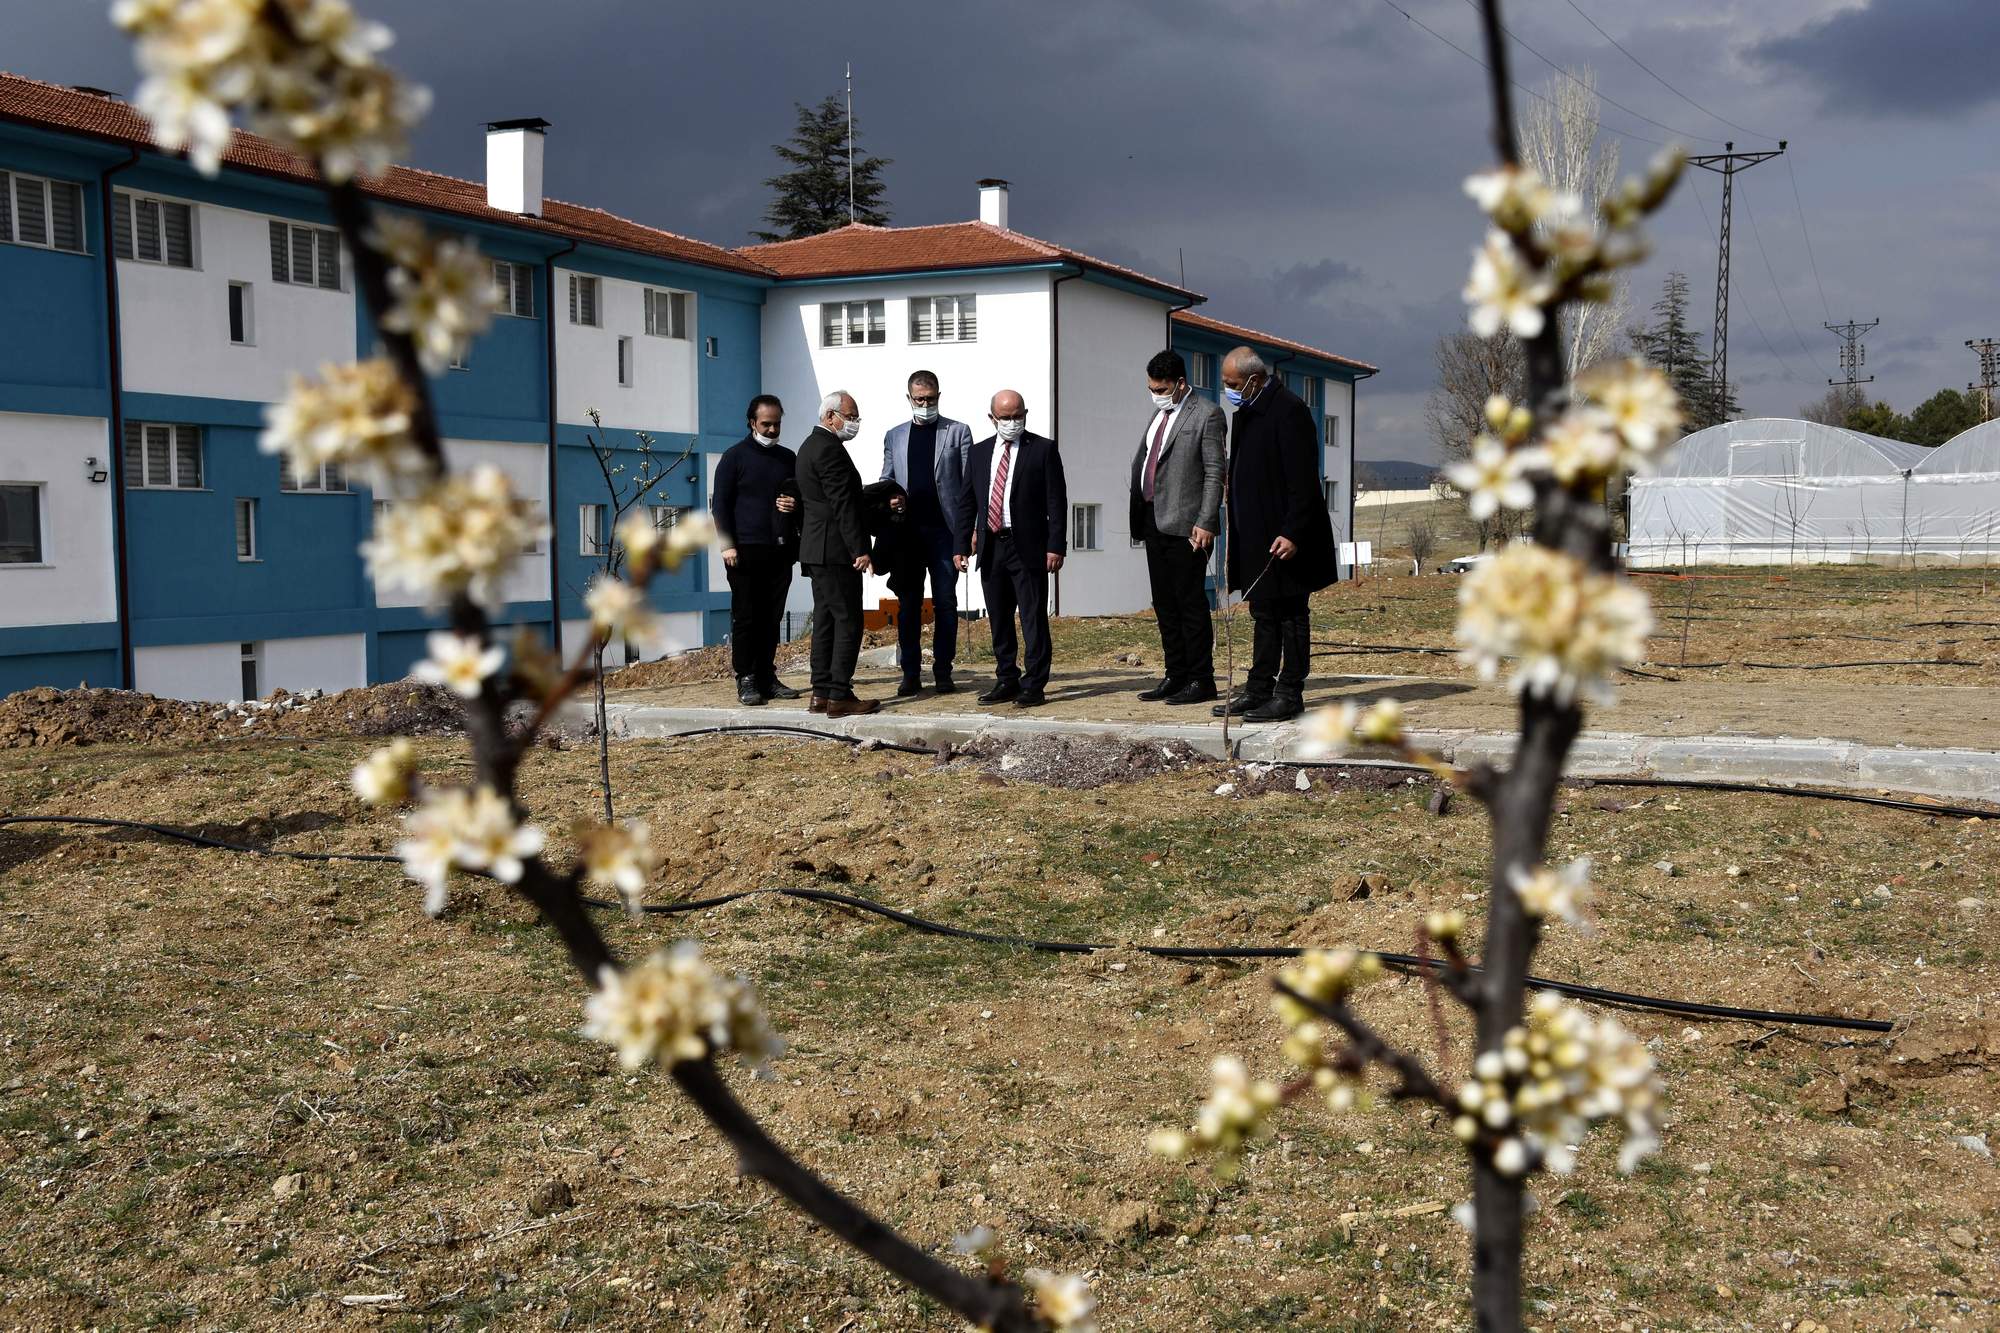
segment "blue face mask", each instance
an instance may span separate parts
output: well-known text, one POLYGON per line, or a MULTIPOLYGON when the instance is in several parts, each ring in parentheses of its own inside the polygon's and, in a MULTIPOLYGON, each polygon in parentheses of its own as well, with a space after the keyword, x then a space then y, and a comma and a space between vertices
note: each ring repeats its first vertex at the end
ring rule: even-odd
POLYGON ((1230 405, 1234 407, 1240 407, 1244 401, 1244 395, 1238 390, 1224 386, 1223 395, 1230 405))

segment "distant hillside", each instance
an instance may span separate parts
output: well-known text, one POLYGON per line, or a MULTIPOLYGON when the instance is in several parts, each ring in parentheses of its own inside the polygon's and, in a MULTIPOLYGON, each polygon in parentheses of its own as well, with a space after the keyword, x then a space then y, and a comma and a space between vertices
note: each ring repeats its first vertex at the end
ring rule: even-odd
POLYGON ((1365 488, 1392 490, 1421 489, 1429 487, 1440 469, 1434 466, 1399 460, 1381 461, 1358 461, 1356 470, 1358 483, 1365 488))

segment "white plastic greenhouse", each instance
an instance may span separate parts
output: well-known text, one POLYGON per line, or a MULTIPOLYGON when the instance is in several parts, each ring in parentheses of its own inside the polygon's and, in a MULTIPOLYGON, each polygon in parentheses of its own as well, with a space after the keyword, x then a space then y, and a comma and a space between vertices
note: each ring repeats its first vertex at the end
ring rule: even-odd
POLYGON ((1801 420, 1765 418, 1729 422, 1691 434, 1672 447, 1655 475, 1630 482, 1630 564, 1643 567, 1714 563, 1737 564, 1846 563, 1923 557, 1943 562, 1984 562, 2000 558, 2000 418, 1972 428, 1933 449, 1801 420))

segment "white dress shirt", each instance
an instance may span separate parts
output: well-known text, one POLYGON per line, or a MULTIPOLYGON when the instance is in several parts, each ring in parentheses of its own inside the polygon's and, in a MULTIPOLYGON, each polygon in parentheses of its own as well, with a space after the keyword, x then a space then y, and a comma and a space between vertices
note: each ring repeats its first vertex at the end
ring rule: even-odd
POLYGON ((996 436, 991 465, 982 495, 980 522, 990 531, 989 513, 994 471, 998 469, 1003 449, 1010 450, 1003 499, 1001 527, 1012 529, 1011 503, 1019 461, 1019 449, 1025 433, 1010 443, 996 436))
MULTIPOLYGON (((1164 420, 1164 433, 1159 435, 1160 442, 1159 449, 1162 456, 1175 428, 1175 421, 1179 412, 1193 394, 1191 390, 1170 408, 1156 411, 1155 417, 1149 422, 1145 437, 1150 460, 1155 434, 1160 431, 1164 420)), ((1142 462, 1140 481, 1143 495, 1145 466, 1142 462)))

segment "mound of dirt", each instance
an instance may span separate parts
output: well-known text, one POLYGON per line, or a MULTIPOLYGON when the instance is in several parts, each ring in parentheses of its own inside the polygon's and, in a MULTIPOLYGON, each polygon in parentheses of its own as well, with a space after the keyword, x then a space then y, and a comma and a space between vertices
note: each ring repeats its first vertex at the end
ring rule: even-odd
POLYGON ((1110 736, 1067 736, 1040 733, 1013 740, 983 734, 957 749, 956 756, 977 761, 985 770, 1010 780, 1071 789, 1091 789, 1114 783, 1133 782, 1165 772, 1180 771, 1215 761, 1183 741, 1129 741, 1110 736))
POLYGON ((111 689, 37 687, 0 698, 0 748, 61 747, 97 744, 164 745, 249 736, 362 736, 443 734, 461 729, 459 702, 444 689, 405 681, 348 690, 329 696, 317 690, 294 694, 280 689, 265 699, 221 704, 164 699, 139 692, 111 689))

